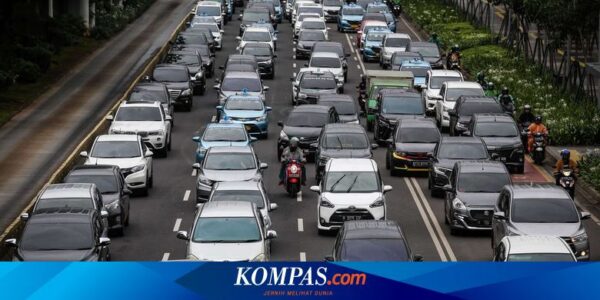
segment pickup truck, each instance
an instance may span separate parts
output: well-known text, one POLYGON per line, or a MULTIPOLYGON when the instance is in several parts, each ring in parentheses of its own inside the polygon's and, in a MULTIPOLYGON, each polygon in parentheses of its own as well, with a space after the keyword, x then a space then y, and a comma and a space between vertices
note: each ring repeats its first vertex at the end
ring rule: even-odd
POLYGON ((365 75, 367 79, 366 83, 367 89, 367 131, 373 131, 375 120, 376 118, 375 113, 379 105, 378 100, 378 94, 381 89, 388 89, 392 88, 409 89, 413 88, 414 77, 412 72, 400 71, 367 70, 365 75))

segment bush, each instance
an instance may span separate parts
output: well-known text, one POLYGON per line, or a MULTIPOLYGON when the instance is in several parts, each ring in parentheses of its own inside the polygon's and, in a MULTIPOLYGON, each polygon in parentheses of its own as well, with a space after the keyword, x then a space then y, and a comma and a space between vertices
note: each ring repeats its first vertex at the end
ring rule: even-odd
POLYGON ((128 24, 134 20, 146 9, 147 9, 154 0, 130 0, 132 1, 127 1, 123 7, 115 6, 109 3, 97 3, 96 10, 96 25, 90 34, 96 39, 105 39, 115 34, 123 29, 128 24))
POLYGON ((50 66, 52 58, 52 52, 48 48, 39 44, 35 46, 29 47, 17 46, 17 54, 22 58, 29 61, 35 63, 39 67, 42 72, 46 72, 50 66))
POLYGON ((47 26, 48 40, 57 50, 63 47, 68 46, 79 44, 81 38, 86 30, 82 18, 68 14, 65 14, 48 20, 47 26))
POLYGON ((17 59, 13 68, 13 69, 17 75, 17 82, 22 83, 32 83, 37 81, 42 75, 40 68, 35 64, 31 62, 21 59, 17 59))
POLYGON ((590 151, 583 155, 579 163, 580 173, 580 177, 585 181, 589 183, 598 191, 600 191, 600 149, 595 149, 594 151, 590 151))
POLYGON ((478 46, 488 44, 492 41, 492 35, 486 30, 476 28, 473 26, 466 22, 452 22, 454 23, 434 24, 430 26, 430 32, 436 32, 441 42, 441 47, 444 49, 449 49, 453 44, 458 44, 462 50, 478 46))
POLYGON ((4 89, 12 85, 13 83, 13 79, 14 75, 6 71, 4 71, 0 70, 0 90, 3 89, 4 89))

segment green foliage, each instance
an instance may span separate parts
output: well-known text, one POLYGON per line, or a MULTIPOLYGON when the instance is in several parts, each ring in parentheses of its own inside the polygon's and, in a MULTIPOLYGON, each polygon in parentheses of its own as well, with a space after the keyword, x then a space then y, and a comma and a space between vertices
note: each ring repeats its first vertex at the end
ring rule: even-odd
POLYGON ((123 29, 128 24, 134 20, 151 5, 154 0, 131 0, 126 2, 123 7, 112 5, 110 1, 98 1, 96 5, 96 25, 91 33, 94 38, 99 39, 105 39, 115 34, 123 29))
POLYGON ((16 79, 18 83, 32 83, 38 80, 42 75, 40 68, 35 64, 29 61, 21 59, 17 59, 14 64, 13 69, 17 75, 16 79))
POLYGON ((78 44, 86 30, 83 21, 80 17, 67 14, 49 19, 47 25, 47 40, 57 49, 64 47, 78 44))
POLYGON ((591 184, 595 189, 595 190, 600 191, 600 149, 595 149, 592 151, 590 151, 582 156, 582 158, 579 162, 580 173, 580 177, 585 181, 591 184))
POLYGON ((16 53, 22 58, 26 60, 36 64, 42 72, 46 72, 50 66, 53 53, 46 47, 41 43, 32 47, 26 47, 17 45, 16 49, 16 53))
POLYGON ((13 83, 13 77, 14 75, 6 71, 4 71, 0 70, 0 90, 2 90, 12 85, 13 83))

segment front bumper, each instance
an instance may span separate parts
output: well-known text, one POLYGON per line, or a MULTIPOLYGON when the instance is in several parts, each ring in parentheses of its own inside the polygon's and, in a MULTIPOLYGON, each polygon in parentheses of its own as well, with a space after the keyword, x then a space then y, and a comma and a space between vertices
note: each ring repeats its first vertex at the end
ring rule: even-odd
POLYGON ((491 230, 491 225, 493 213, 493 207, 487 207, 469 208, 465 211, 460 211, 456 210, 450 206, 449 213, 449 227, 457 229, 475 231, 487 231, 491 230))
POLYGON ((376 48, 371 48, 365 47, 362 52, 363 52, 364 59, 365 58, 370 61, 373 60, 379 60, 381 53, 380 54, 380 49, 378 50, 374 49, 376 48))
POLYGON ((212 190, 212 186, 210 186, 196 182, 196 202, 199 203, 203 203, 208 201, 210 194, 212 190))
POLYGON ((331 208, 318 205, 318 221, 317 226, 319 230, 333 230, 338 229, 343 225, 344 221, 355 220, 385 220, 385 205, 373 208, 366 206, 357 206, 352 209, 342 206, 338 206, 331 208))
POLYGON ((143 170, 133 173, 127 173, 127 170, 122 171, 125 178, 125 182, 127 186, 128 189, 133 190, 141 189, 146 188, 147 184, 147 168, 146 166, 143 170))
POLYGON ((431 167, 429 174, 429 175, 431 179, 431 188, 437 190, 441 190, 442 187, 448 184, 449 184, 449 178, 452 172, 452 170, 448 170, 443 172, 445 174, 441 174, 432 168, 431 167))
POLYGON ((392 152, 391 165, 390 167, 394 170, 397 170, 407 172, 425 172, 429 171, 431 163, 426 157, 422 159, 412 159, 409 157, 404 157, 399 155, 395 152, 392 152))
POLYGON ((167 141, 167 139, 166 134, 164 134, 160 136, 150 136, 142 137, 143 142, 144 142, 147 147, 151 148, 151 150, 162 150, 166 147, 167 141))
POLYGON ((108 223, 108 230, 113 230, 122 228, 123 226, 122 222, 124 217, 123 214, 123 210, 120 204, 119 200, 115 201, 118 203, 116 206, 109 205, 105 206, 105 208, 108 212, 109 214, 107 219, 108 223))
POLYGON ((252 136, 256 135, 265 134, 268 132, 268 120, 260 121, 243 119, 237 120, 232 118, 231 121, 233 123, 237 123, 244 124, 246 131, 252 136))
POLYGON ((494 153, 498 155, 498 161, 502 162, 509 168, 520 168, 524 166, 524 148, 498 149, 490 149, 488 146, 488 151, 490 155, 494 154, 494 153))
POLYGON ((259 63, 258 66, 259 74, 262 76, 266 75, 270 75, 274 73, 274 66, 271 62, 271 64, 263 64, 259 63))

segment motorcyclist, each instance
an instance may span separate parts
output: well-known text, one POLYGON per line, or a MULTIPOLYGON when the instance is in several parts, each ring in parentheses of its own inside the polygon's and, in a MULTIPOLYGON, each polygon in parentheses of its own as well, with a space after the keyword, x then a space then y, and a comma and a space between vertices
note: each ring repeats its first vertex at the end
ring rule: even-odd
POLYGON ((525 104, 522 112, 519 116, 518 119, 519 124, 521 125, 526 124, 530 124, 534 122, 535 117, 533 113, 531 111, 531 107, 529 104, 525 104))
POLYGON ((559 181, 562 176, 561 172, 565 167, 570 169, 573 171, 572 175, 574 179, 576 174, 578 173, 578 165, 570 156, 570 152, 568 149, 564 149, 560 151, 561 158, 557 162, 555 166, 554 175, 556 180, 556 184, 559 185, 559 181))
POLYGON ((458 61, 458 65, 460 66, 461 55, 460 52, 460 48, 458 44, 455 44, 455 45, 451 47, 451 49, 447 55, 447 69, 452 69, 452 60, 455 56, 458 61))
POLYGON ((502 88, 501 93, 498 97, 497 100, 501 105, 505 112, 510 113, 514 113, 514 102, 513 97, 509 94, 509 90, 506 86, 502 88))
POLYGON ((493 82, 489 81, 488 83, 487 81, 487 88, 484 89, 485 95, 488 96, 492 97, 496 96, 495 90, 495 86, 493 82))
POLYGON ((361 77, 361 81, 360 82, 356 87, 358 91, 358 96, 359 104, 363 112, 366 111, 365 99, 363 99, 363 95, 366 95, 367 84, 365 76, 361 74, 360 77, 361 77))
POLYGON ((528 151, 531 152, 533 147, 534 139, 534 135, 537 133, 541 133, 546 137, 548 133, 548 131, 544 124, 542 122, 542 116, 537 115, 534 119, 534 123, 530 124, 528 128, 529 133, 528 134, 528 151))
POLYGON ((439 47, 440 43, 439 37, 438 37, 437 33, 433 32, 435 33, 432 33, 429 39, 429 42, 434 43, 439 47))
POLYGON ((488 85, 485 79, 485 73, 483 71, 481 71, 476 74, 477 82, 481 85, 484 90, 486 90, 488 89, 488 85))
POLYGON ((287 165, 289 161, 294 160, 300 163, 301 167, 302 175, 301 181, 302 185, 305 185, 306 178, 306 174, 304 165, 305 159, 302 150, 298 147, 299 143, 299 139, 296 137, 292 137, 289 142, 289 146, 284 149, 281 156, 281 166, 279 176, 280 182, 278 183, 282 186, 285 175, 285 170, 287 165))

